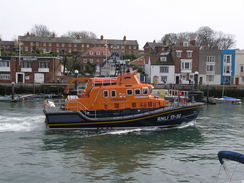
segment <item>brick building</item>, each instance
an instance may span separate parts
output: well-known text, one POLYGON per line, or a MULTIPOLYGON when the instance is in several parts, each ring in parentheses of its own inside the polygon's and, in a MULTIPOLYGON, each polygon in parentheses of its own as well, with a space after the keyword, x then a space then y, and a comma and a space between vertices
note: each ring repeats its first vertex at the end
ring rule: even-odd
POLYGON ((180 84, 178 83, 184 84, 188 84, 194 81, 194 74, 195 72, 199 72, 199 49, 197 45, 195 44, 195 40, 190 41, 186 40, 187 41, 180 41, 173 45, 172 49, 172 53, 175 65, 175 80, 176 84, 180 84))
POLYGON ((15 51, 16 50, 16 46, 14 41, 2 41, 0 38, 0 57, 2 54, 2 52, 6 52, 15 51))
POLYGON ((22 56, 20 57, 14 56, 12 57, 0 57, 0 83, 9 83, 13 82, 18 83, 53 83, 57 81, 58 76, 62 75, 61 74, 61 69, 60 58, 58 57, 34 57, 22 56))
POLYGON ((55 37, 55 35, 52 36, 54 37, 38 37, 31 35, 28 34, 24 36, 19 36, 18 39, 21 45, 21 49, 22 53, 34 53, 39 52, 50 53, 50 52, 58 54, 75 54, 80 55, 87 51, 89 49, 95 47, 105 47, 106 44, 108 48, 111 52, 115 52, 118 53, 122 55, 129 55, 131 54, 138 55, 139 49, 138 42, 135 40, 127 40, 125 35, 122 40, 110 39, 104 39, 102 35, 99 39, 81 39, 77 38, 77 39, 66 37, 55 37))

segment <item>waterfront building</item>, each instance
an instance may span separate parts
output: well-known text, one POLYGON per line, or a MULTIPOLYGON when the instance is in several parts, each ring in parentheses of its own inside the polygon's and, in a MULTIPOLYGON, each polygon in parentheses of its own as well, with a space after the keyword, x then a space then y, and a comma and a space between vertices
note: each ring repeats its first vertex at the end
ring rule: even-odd
POLYGON ((221 72, 220 66, 221 64, 221 55, 219 50, 217 49, 201 49, 203 50, 199 50, 199 83, 203 85, 218 85, 220 84, 221 72))
POLYGON ((170 47, 165 45, 162 43, 158 43, 154 42, 147 42, 144 47, 144 51, 146 56, 145 59, 145 72, 147 76, 147 82, 157 84, 174 84, 175 82, 175 67, 172 55, 172 51, 170 47))
POLYGON ((235 73, 234 78, 235 76, 234 83, 234 84, 239 85, 244 85, 244 50, 236 50, 235 65, 235 73))
POLYGON ((22 57, 14 56, 9 57, 3 56, 5 57, 0 57, 0 83, 9 83, 14 82, 20 84, 24 84, 24 83, 28 84, 39 83, 55 83, 61 75, 61 58, 59 57, 40 57, 20 56, 22 57))
POLYGON ((222 50, 220 51, 221 55, 221 65, 220 63, 221 69, 221 77, 220 79, 221 85, 230 85, 234 83, 235 69, 235 50, 222 50))
POLYGON ((187 41, 189 40, 181 40, 176 43, 172 48, 172 54, 175 66, 175 83, 178 84, 189 84, 193 83, 194 79, 194 73, 200 72, 199 71, 199 50, 198 46, 196 46, 195 40, 187 41))
POLYGON ((105 47, 92 47, 94 48, 90 48, 82 54, 83 55, 79 58, 79 62, 80 64, 83 68, 84 71, 86 69, 84 68, 87 63, 89 63, 93 65, 95 65, 95 71, 96 75, 100 75, 101 69, 101 67, 104 63, 111 55, 111 54, 110 50, 105 47))
POLYGON ((91 48, 96 47, 105 47, 105 46, 113 53, 117 53, 121 55, 138 55, 139 50, 139 46, 137 41, 135 40, 127 40, 125 35, 122 40, 112 39, 106 39, 102 36, 98 39, 85 39, 77 37, 76 39, 67 37, 55 37, 55 34, 51 37, 39 37, 31 35, 27 33, 25 36, 19 36, 18 39, 20 46, 21 44, 21 49, 22 53, 36 53, 41 52, 45 53, 66 54, 80 55, 82 54, 91 48))

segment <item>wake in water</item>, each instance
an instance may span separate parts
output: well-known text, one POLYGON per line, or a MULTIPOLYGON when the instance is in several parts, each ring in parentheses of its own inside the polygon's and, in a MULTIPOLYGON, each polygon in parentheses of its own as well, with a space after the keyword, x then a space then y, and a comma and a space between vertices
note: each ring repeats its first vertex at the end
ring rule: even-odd
POLYGON ((0 116, 0 132, 13 132, 30 131, 43 129, 45 117, 43 115, 39 115, 37 116, 30 116, 26 117, 20 116, 0 116))

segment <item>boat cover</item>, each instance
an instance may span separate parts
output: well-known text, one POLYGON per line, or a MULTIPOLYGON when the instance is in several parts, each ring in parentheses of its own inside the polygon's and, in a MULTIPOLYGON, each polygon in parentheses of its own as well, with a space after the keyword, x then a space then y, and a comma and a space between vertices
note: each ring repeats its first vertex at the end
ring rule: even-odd
POLYGON ((218 154, 218 158, 221 164, 224 164, 224 160, 222 159, 227 159, 231 160, 244 164, 244 154, 239 153, 230 151, 219 151, 218 154))
POLYGON ((232 101, 235 100, 239 100, 237 101, 241 100, 236 98, 225 96, 222 97, 226 100, 230 100, 232 101))

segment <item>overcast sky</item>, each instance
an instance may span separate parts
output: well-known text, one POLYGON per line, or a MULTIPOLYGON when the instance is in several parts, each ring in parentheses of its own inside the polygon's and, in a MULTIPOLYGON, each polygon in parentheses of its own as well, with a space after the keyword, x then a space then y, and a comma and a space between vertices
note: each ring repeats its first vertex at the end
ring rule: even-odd
POLYGON ((193 32, 202 26, 208 26, 216 31, 221 31, 227 34, 234 34, 236 42, 236 48, 244 49, 244 0, 152 0, 0 0, 1 7, 0 14, 0 35, 3 40, 14 40, 18 35, 22 35, 29 31, 36 24, 42 24, 47 26, 50 31, 56 32, 59 36, 69 31, 82 31, 84 30, 94 32, 99 38, 101 34, 108 39, 122 39, 125 34, 127 39, 139 41, 138 42, 141 49, 147 41, 160 40, 165 33, 193 32))

